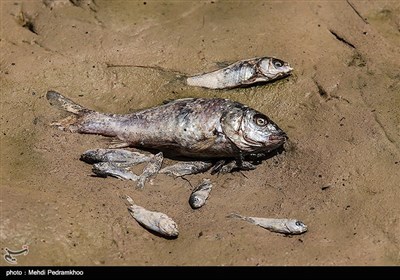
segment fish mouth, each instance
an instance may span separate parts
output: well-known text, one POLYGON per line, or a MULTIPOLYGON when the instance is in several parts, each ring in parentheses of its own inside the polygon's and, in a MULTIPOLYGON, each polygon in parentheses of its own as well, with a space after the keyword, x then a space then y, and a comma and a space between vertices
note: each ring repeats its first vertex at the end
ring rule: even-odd
POLYGON ((286 133, 282 131, 279 132, 274 134, 273 134, 269 136, 269 143, 273 144, 274 145, 280 145, 284 143, 288 138, 288 137, 286 133))
POLYGON ((290 66, 291 65, 286 64, 285 66, 286 70, 285 68, 285 73, 289 74, 290 73, 295 69, 290 66))

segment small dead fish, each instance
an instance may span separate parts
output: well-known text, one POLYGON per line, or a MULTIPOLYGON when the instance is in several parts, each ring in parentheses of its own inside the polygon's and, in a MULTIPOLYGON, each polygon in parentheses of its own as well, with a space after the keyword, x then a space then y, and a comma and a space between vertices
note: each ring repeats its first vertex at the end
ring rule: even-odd
POLYGON ((128 205, 128 209, 133 218, 139 223, 146 228, 152 231, 156 232, 165 237, 177 237, 179 233, 177 224, 169 217, 165 214, 158 212, 150 211, 140 206, 136 205, 131 197, 126 195, 121 198, 126 200, 128 205))
POLYGON ((255 83, 272 81, 289 75, 293 69, 289 65, 288 63, 276 58, 268 57, 259 57, 240 61, 239 61, 224 68, 207 73, 197 75, 187 78, 186 81, 189 86, 196 86, 213 89, 224 89, 250 85, 255 83))
POLYGON ((256 169, 256 165, 255 165, 250 162, 246 161, 242 161, 240 166, 239 166, 237 161, 235 160, 226 163, 226 160, 222 160, 218 162, 213 167, 211 170, 211 174, 219 173, 220 174, 226 174, 231 172, 236 169, 241 170, 252 170, 256 169))
POLYGON ((95 164, 94 164, 92 168, 93 173, 101 177, 105 177, 110 176, 121 179, 127 180, 138 181, 141 177, 127 170, 123 167, 120 166, 120 164, 111 162, 100 162, 95 164))
POLYGON ((294 219, 279 219, 267 218, 249 217, 238 215, 240 214, 232 213, 226 217, 231 218, 238 218, 259 226, 269 230, 273 232, 285 234, 287 235, 292 234, 301 234, 307 231, 307 226, 302 222, 298 220, 294 219))
POLYGON ((240 158, 250 154, 262 152, 269 152, 281 146, 287 138, 286 134, 270 119, 265 115, 243 104, 228 99, 214 98, 193 98, 179 99, 160 106, 138 111, 130 114, 110 114, 97 112, 83 107, 58 93, 53 91, 48 91, 46 96, 50 104, 74 114, 74 115, 53 124, 63 129, 73 132, 104 135, 115 137, 133 147, 156 149, 160 151, 166 151, 191 158, 240 158))
POLYGON ((137 184, 138 189, 143 189, 145 184, 149 178, 156 176, 160 169, 162 165, 163 158, 163 154, 164 153, 160 152, 159 153, 153 156, 150 160, 146 167, 144 168, 143 173, 139 176, 137 184))
POLYGON ((205 204, 208 197, 210 193, 212 188, 212 184, 210 179, 203 179, 202 183, 192 191, 192 192, 189 199, 189 203, 192 208, 195 209, 202 207, 205 204))
POLYGON ((189 162, 180 162, 173 165, 162 168, 159 172, 159 173, 177 177, 179 177, 187 175, 195 174, 204 172, 208 170, 212 167, 213 163, 209 162, 199 161, 193 161, 189 162))
POLYGON ((101 162, 117 162, 126 166, 131 166, 145 162, 150 161, 151 157, 141 153, 137 152, 132 152, 127 150, 119 149, 93 149, 85 152, 81 155, 80 160, 91 164, 101 162))

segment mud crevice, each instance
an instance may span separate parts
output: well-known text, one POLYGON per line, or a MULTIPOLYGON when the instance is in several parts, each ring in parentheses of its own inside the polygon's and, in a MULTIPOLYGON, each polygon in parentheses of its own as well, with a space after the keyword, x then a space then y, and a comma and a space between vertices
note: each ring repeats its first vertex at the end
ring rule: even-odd
POLYGON ((41 43, 40 43, 35 40, 29 41, 25 40, 22 40, 22 44, 23 43, 31 45, 35 45, 44 50, 51 53, 61 55, 59 56, 65 57, 65 55, 57 51, 51 49, 45 46, 41 43))
POLYGON ((389 141, 393 144, 396 144, 394 139, 389 135, 388 134, 385 128, 381 122, 378 118, 375 112, 374 114, 374 118, 376 122, 381 128, 384 134, 388 141, 389 141))
POLYGON ((39 35, 37 31, 37 30, 36 26, 32 17, 26 13, 21 11, 17 16, 17 21, 19 25, 33 33, 37 35, 39 35))
POLYGON ((95 1, 93 0, 69 0, 69 1, 72 5, 76 7, 83 8, 86 6, 92 11, 92 12, 97 13, 97 5, 95 1))
POLYGON ((375 111, 367 102, 364 96, 364 93, 361 89, 360 91, 360 96, 362 101, 365 105, 366 107, 370 109, 373 114, 374 119, 375 121, 381 129, 385 137, 391 144, 397 148, 398 148, 398 144, 396 142, 388 133, 386 129, 379 119, 375 111))
POLYGON ((355 7, 349 0, 346 0, 346 1, 348 4, 352 9, 358 16, 358 17, 362 19, 362 21, 366 24, 370 24, 366 21, 368 20, 362 16, 355 7))
POLYGON ((351 43, 345 39, 341 36, 340 36, 334 31, 330 29, 329 30, 329 31, 336 39, 345 44, 353 49, 356 49, 356 47, 351 43))
POLYGON ((327 102, 332 100, 335 99, 339 101, 344 101, 349 104, 351 104, 351 102, 347 99, 341 96, 340 96, 329 94, 327 90, 317 81, 313 77, 313 82, 314 82, 317 88, 318 92, 319 95, 327 102))
POLYGON ((328 92, 324 89, 320 83, 318 83, 315 79, 313 80, 316 86, 317 86, 318 92, 321 97, 325 99, 327 99, 329 96, 328 92))

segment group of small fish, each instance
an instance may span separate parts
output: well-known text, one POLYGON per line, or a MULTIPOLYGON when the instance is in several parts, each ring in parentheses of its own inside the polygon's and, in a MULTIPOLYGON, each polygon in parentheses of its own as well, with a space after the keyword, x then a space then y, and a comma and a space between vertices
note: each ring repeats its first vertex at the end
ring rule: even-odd
MULTIPOLYGON (((148 210, 134 203, 133 199, 126 195, 121 198, 125 198, 127 203, 129 212, 136 221, 147 229, 160 235, 167 238, 176 238, 179 234, 177 223, 171 218, 164 213, 148 210)), ((257 225, 270 231, 287 235, 292 235, 301 234, 307 231, 307 226, 301 221, 294 219, 275 219, 271 218, 249 217, 240 215, 236 213, 232 213, 226 217, 231 218, 236 218, 241 219, 255 225, 257 225)), ((190 198, 190 203, 193 208, 198 208, 204 205, 212 186, 209 180, 205 179, 193 192, 190 198)))
MULTIPOLYGON (((73 114, 52 124, 63 130, 77 133, 96 134, 118 138, 118 147, 129 147, 158 150, 157 154, 149 155, 122 149, 91 149, 81 155, 81 160, 93 164, 92 171, 98 176, 106 177, 110 176, 122 179, 135 181, 139 189, 143 189, 146 183, 160 173, 176 177, 205 172, 211 169, 211 174, 220 173, 228 173, 234 170, 251 170, 256 168, 255 164, 258 160, 285 143, 287 137, 286 133, 264 114, 241 103, 221 98, 187 98, 170 101, 158 106, 126 114, 101 113, 84 107, 55 91, 48 91, 46 96, 51 105, 73 114), (162 168, 164 152, 174 153, 175 156, 182 156, 193 160, 179 162, 173 165, 162 168), (131 172, 132 166, 146 162, 141 176, 131 172)), ((288 76, 293 69, 288 63, 276 58, 268 57, 257 57, 236 62, 214 71, 186 77, 186 85, 213 89, 229 89, 248 86, 259 83, 272 81, 288 76)), ((150 211, 135 204, 132 198, 125 196, 129 211, 135 220, 146 228, 165 237, 178 237, 178 225, 169 217, 163 213, 150 211)), ((270 219, 242 216, 238 214, 232 214, 228 217, 236 217, 278 233, 289 234, 302 234, 308 227, 298 220, 282 219, 270 219)), ((189 199, 190 205, 194 210, 204 206, 213 186, 210 179, 204 179, 192 192, 189 199)))

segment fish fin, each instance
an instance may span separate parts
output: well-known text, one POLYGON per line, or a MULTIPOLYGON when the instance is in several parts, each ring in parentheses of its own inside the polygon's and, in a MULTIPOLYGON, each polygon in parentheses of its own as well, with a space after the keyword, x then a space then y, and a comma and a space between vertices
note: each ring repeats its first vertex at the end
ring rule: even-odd
POLYGON ((218 62, 214 63, 218 66, 217 67, 221 68, 225 68, 233 64, 234 63, 236 62, 232 61, 220 61, 222 62, 218 62))
POLYGON ((230 218, 236 218, 244 220, 246 219, 245 217, 233 212, 229 214, 225 217, 230 218))
POLYGON ((106 142, 107 140, 110 144, 109 143, 108 148, 113 149, 117 149, 130 147, 131 145, 131 144, 117 138, 111 138, 113 139, 106 138, 106 142))
POLYGON ((79 129, 78 128, 75 124, 77 123, 78 119, 79 118, 75 115, 71 115, 59 121, 50 123, 50 126, 54 126, 61 130, 66 131, 75 132, 79 129))
POLYGON ((217 161, 213 166, 210 173, 212 174, 210 175, 213 175, 220 172, 222 168, 226 163, 226 160, 224 159, 217 161))
POLYGON ((214 145, 216 140, 218 136, 217 135, 212 137, 211 137, 197 143, 191 146, 191 149, 198 152, 204 150, 208 149, 209 148, 214 145))
POLYGON ((212 184, 210 179, 206 178, 204 178, 200 184, 196 187, 193 189, 192 193, 202 190, 206 190, 207 191, 212 189, 212 184))
POLYGON ((59 109, 72 113, 76 115, 82 115, 86 113, 92 111, 80 105, 65 97, 59 93, 51 90, 47 92, 46 97, 49 102, 52 106, 54 106, 59 109))
POLYGON ((167 99, 163 101, 162 100, 162 105, 168 104, 176 102, 188 101, 187 102, 195 100, 197 98, 192 98, 188 97, 190 98, 184 98, 174 99, 170 98, 172 99, 167 99))

